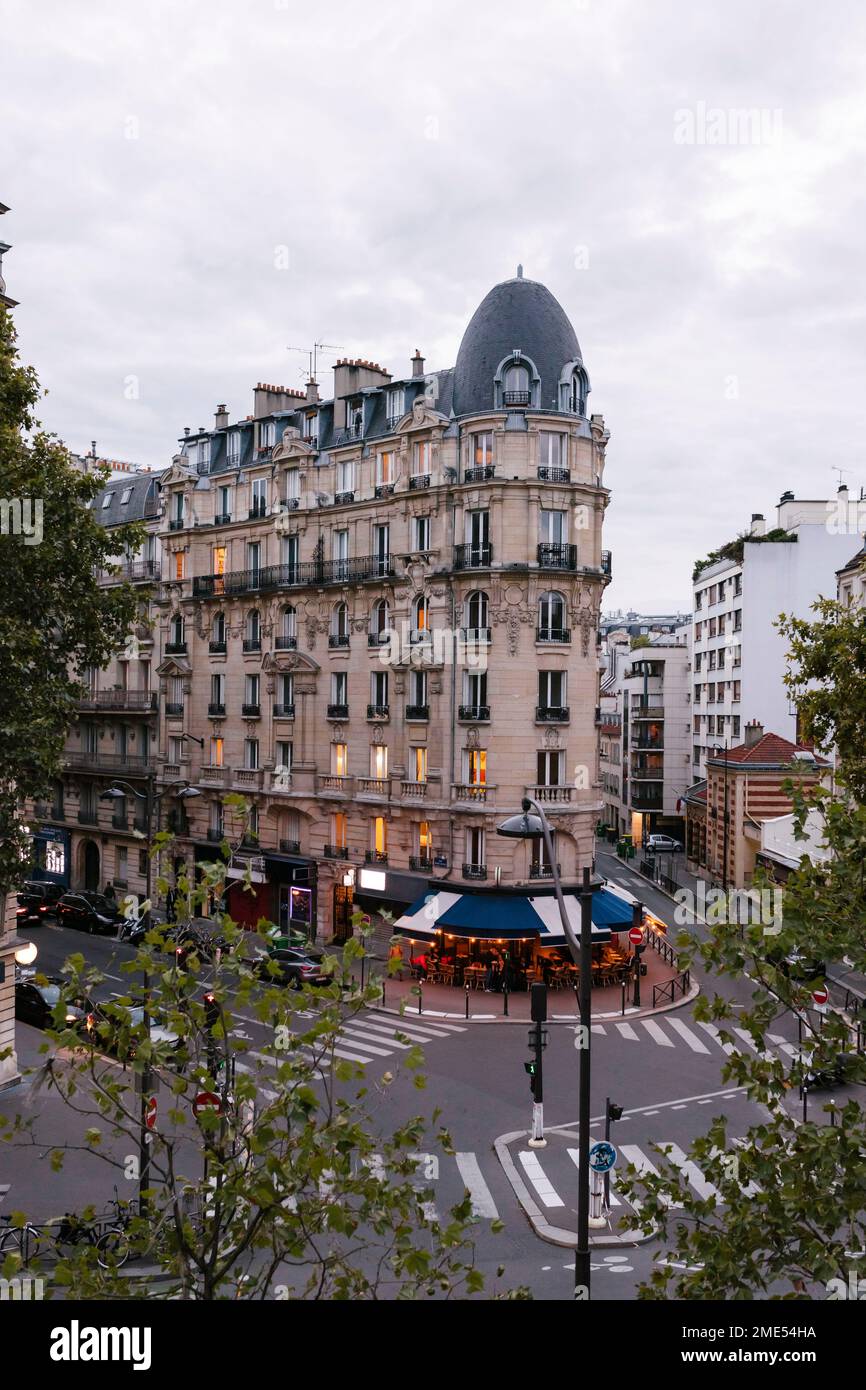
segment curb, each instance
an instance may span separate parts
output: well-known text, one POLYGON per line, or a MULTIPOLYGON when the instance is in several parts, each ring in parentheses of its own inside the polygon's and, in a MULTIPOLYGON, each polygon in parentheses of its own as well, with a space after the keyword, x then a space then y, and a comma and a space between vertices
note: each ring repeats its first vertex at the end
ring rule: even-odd
MULTIPOLYGON (((397 1009, 383 1004, 371 1006, 369 1011, 394 1015, 404 1019, 408 1024, 413 1018, 445 1022, 487 1026, 500 1024, 528 1026, 532 1020, 501 1015, 479 1015, 466 1018, 465 1013, 449 1012, 423 1009, 419 1012, 416 1008, 397 1009)), ((700 993, 700 986, 695 982, 687 995, 676 1001, 654 1008, 649 1007, 637 1009, 627 1007, 624 1014, 618 1010, 602 1014, 592 1014, 592 1023, 598 1023, 654 1017, 689 1005, 700 993)), ((575 1026, 581 1021, 577 1015, 553 1015, 547 1018, 548 1025, 561 1026, 575 1026)))
MULTIPOLYGON (((513 1161, 507 1145, 515 1140, 526 1138, 526 1131, 520 1130, 499 1136, 494 1142, 494 1150, 518 1200, 535 1232, 544 1242, 565 1248, 577 1249, 577 1233, 549 1224, 527 1189, 513 1161)), ((630 1233, 627 1237, 611 1233, 607 1235, 590 1235, 589 1248, 634 1247, 656 1238, 656 1231, 648 1235, 630 1233)))

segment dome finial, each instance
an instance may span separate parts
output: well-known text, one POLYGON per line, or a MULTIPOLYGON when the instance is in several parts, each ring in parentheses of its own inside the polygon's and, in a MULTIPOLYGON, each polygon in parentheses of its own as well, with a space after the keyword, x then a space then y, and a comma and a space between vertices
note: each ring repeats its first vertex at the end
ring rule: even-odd
POLYGON ((523 276, 523 265, 518 263, 517 272, 517 278, 522 280, 523 276))

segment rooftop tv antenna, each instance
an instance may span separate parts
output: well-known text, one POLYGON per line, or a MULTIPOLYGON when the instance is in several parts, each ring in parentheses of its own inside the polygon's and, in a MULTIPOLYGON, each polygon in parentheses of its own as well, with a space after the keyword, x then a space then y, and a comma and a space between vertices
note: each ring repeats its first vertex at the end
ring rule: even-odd
POLYGON ((320 351, 342 351, 341 346, 319 342, 314 342, 311 348, 306 348, 289 346, 286 350, 303 353, 308 359, 308 380, 317 380, 318 356, 320 351))
POLYGON ((852 470, 842 468, 838 466, 831 466, 833 471, 837 472, 838 476, 838 485, 840 488, 843 484, 843 480, 842 475, 845 474, 850 473, 852 470))

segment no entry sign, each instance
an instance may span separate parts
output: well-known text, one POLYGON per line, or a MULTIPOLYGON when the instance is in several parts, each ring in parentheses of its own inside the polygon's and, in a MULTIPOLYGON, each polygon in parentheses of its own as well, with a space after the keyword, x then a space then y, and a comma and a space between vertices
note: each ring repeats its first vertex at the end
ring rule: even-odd
POLYGON ((219 1096, 214 1092, 203 1091, 196 1096, 192 1106, 194 1115, 197 1117, 205 1113, 213 1113, 219 1115, 221 1112, 221 1101, 219 1096))
POLYGON ((151 1096, 147 1102, 145 1112, 145 1122, 147 1129, 151 1131, 155 1129, 158 1109, 156 1096, 151 1096))
POLYGON ((829 994, 827 989, 823 987, 818 987, 813 992, 813 1000, 817 1011, 826 1013, 829 999, 829 994))
POLYGON ((640 945, 643 941, 643 931, 641 927, 634 926, 629 929, 629 940, 632 945, 640 945))

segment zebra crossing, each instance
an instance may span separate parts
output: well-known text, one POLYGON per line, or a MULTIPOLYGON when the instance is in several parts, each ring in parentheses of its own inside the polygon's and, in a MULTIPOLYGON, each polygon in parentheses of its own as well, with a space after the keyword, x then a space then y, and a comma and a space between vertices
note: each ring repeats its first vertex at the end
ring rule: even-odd
POLYGON ((733 1026, 726 1029, 739 1041, 732 1043, 722 1038, 720 1029, 711 1023, 684 1019, 675 1015, 667 1015, 656 1019, 648 1018, 598 1023, 592 1024, 592 1033, 596 1036, 618 1038, 644 1045, 648 1042, 665 1049, 684 1046, 695 1054, 718 1055, 719 1050, 728 1056, 738 1053, 756 1055, 767 1061, 794 1059, 799 1056, 799 1048, 779 1034, 771 1033, 766 1035, 767 1042, 772 1045, 761 1051, 746 1029, 733 1026))
MULTIPOLYGON (((464 1026, 438 1021, 432 1022, 425 1018, 419 1023, 415 1019, 369 1012, 342 1023, 331 1051, 336 1059, 364 1066, 392 1056, 398 1061, 402 1054, 416 1047, 426 1048, 431 1042, 465 1032, 464 1026)), ((246 1061, 236 1060, 236 1070, 248 1074, 256 1070, 247 1063, 251 1060, 271 1068, 279 1067, 279 1057, 250 1049, 245 1055, 246 1061)), ((310 1045, 298 1044, 291 1052, 315 1063, 315 1076, 324 1080, 325 1072, 321 1066, 321 1054, 310 1045)), ((268 1100, 276 1099, 277 1092, 266 1088, 259 1092, 268 1100)))
MULTIPOLYGON (((577 1174, 579 1170, 579 1149, 565 1145, 539 1154, 538 1150, 520 1150, 516 1155, 521 1175, 530 1186, 534 1197, 545 1210, 575 1209, 577 1197, 577 1174)), ((723 1204, 721 1194, 718 1189, 679 1145, 671 1141, 653 1141, 652 1155, 637 1144, 617 1143, 618 1169, 621 1174, 630 1165, 642 1176, 660 1176, 659 1164, 663 1162, 654 1145, 664 1151, 668 1163, 679 1169, 687 1184, 700 1199, 713 1198, 719 1206, 723 1204)), ((610 1191, 610 1208, 624 1207, 626 1200, 617 1194, 618 1170, 614 1169, 611 1174, 610 1191)), ((731 1146, 742 1147, 746 1141, 742 1139, 732 1139, 731 1146)), ((749 1195, 754 1195, 757 1190, 750 1182, 745 1189, 749 1195)), ((594 1143, 600 1136, 591 1135, 590 1142, 594 1143)))

